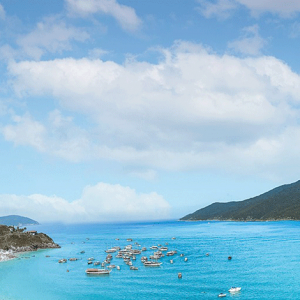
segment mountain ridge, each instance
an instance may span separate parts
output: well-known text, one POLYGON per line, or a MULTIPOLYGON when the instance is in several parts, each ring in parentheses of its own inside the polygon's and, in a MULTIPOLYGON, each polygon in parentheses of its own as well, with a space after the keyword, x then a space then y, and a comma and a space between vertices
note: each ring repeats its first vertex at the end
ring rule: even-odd
POLYGON ((260 195, 241 201, 233 201, 225 203, 216 202, 183 217, 179 220, 187 221, 208 220, 256 221, 279 220, 300 220, 300 180, 296 182, 282 185, 260 195))
POLYGON ((20 226, 35 225, 39 225, 39 223, 38 222, 34 220, 23 216, 15 215, 6 215, 8 216, 4 216, 0 217, 0 223, 1 225, 14 226, 20 226))

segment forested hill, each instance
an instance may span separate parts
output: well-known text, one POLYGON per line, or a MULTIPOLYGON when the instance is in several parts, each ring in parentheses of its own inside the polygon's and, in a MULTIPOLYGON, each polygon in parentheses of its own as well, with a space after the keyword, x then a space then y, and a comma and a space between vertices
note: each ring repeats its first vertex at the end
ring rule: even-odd
POLYGON ((14 226, 20 226, 32 225, 36 225, 40 224, 36 221, 29 218, 17 215, 7 215, 9 216, 4 216, 0 217, 0 223, 1 225, 14 226))
POLYGON ((271 220, 300 220, 300 181, 295 182, 295 183, 283 185, 273 189, 261 195, 242 201, 236 201, 225 203, 214 203, 204 208, 198 210, 180 219, 181 220, 195 221, 198 220, 222 220, 245 221, 258 220, 256 221, 271 220))

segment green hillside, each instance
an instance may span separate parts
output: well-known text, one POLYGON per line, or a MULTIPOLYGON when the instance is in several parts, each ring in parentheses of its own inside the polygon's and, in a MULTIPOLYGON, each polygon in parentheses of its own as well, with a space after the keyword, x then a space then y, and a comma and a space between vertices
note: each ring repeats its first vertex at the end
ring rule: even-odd
POLYGON ((181 220, 233 220, 237 221, 264 220, 300 220, 300 180, 294 183, 281 186, 276 188, 261 195, 242 201, 236 201, 225 203, 214 203, 204 208, 198 210, 180 219, 181 220))
POLYGON ((0 217, 0 223, 1 225, 14 226, 20 226, 32 225, 36 225, 40 224, 36 221, 26 217, 15 215, 10 215, 6 216, 0 217))

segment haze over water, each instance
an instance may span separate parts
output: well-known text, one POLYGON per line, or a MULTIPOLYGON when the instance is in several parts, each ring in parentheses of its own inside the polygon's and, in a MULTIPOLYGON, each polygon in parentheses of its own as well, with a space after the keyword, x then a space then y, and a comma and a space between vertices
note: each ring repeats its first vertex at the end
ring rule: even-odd
POLYGON ((1 300, 27 300, 112 299, 158 299, 216 299, 220 292, 227 293, 227 299, 235 298, 242 299, 296 299, 300 286, 298 279, 300 274, 299 264, 300 260, 299 256, 300 242, 299 236, 300 222, 251 222, 247 223, 227 222, 177 222, 109 224, 77 225, 58 225, 36 226, 35 229, 49 234, 62 248, 22 254, 20 259, 0 263, 0 272, 1 300), (132 272, 122 259, 113 258, 112 263, 121 266, 120 272, 114 268, 108 277, 88 277, 85 273, 87 266, 87 258, 92 257, 102 262, 106 256, 104 250, 113 246, 123 247, 131 243, 136 248, 135 241, 149 250, 141 255, 137 255, 137 260, 133 264, 140 269, 132 272), (168 243, 169 250, 177 250, 178 254, 172 257, 161 258, 162 266, 158 268, 145 268, 139 260, 142 255, 149 255, 153 253, 149 246, 168 243), (58 264, 60 258, 80 257, 80 261, 58 264), (227 290, 232 286, 239 286, 243 288, 239 294, 230 295, 227 290), (177 273, 182 272, 183 278, 178 280, 177 273), (179 257, 179 253, 184 253, 184 257, 179 257), (228 255, 232 256, 232 261, 228 260, 228 255), (169 263, 170 258, 174 260, 173 264, 169 263), (132 242, 125 241, 132 237, 132 242), (79 254, 83 249, 85 254, 79 254), (188 261, 183 261, 186 256, 188 261))

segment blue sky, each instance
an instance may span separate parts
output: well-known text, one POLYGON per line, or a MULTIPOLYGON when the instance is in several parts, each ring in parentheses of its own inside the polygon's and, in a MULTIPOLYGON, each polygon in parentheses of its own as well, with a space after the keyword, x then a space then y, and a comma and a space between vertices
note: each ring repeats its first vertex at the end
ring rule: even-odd
POLYGON ((300 1, 262 0, 190 0, 186 1, 90 0, 31 1, 0 0, 0 92, 0 140, 1 162, 0 215, 20 214, 45 222, 57 221, 76 222, 130 221, 178 218, 216 201, 242 200, 259 194, 279 185, 299 180, 300 127, 299 123, 300 79, 299 41, 300 37, 300 1))

